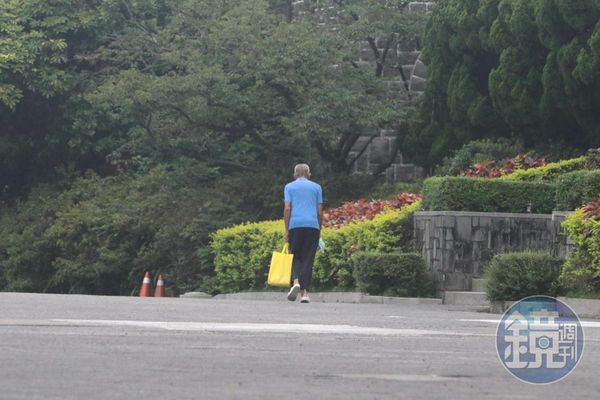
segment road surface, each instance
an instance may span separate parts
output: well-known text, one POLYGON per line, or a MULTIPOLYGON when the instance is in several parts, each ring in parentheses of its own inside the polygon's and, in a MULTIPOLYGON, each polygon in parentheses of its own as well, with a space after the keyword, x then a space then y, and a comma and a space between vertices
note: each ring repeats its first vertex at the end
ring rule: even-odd
POLYGON ((252 301, 49 295, 0 293, 0 399, 69 399, 334 399, 597 399, 600 392, 600 321, 585 322, 586 343, 583 358, 574 372, 560 382, 550 385, 532 385, 520 382, 507 373, 496 355, 494 336, 499 315, 461 311, 438 305, 411 305, 300 303, 252 301))

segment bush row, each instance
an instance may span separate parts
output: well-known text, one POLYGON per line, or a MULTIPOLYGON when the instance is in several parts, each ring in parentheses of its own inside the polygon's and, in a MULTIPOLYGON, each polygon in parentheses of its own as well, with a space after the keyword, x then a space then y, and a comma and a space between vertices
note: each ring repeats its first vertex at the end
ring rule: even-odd
POLYGON ((555 185, 549 183, 541 182, 513 181, 504 180, 466 177, 435 177, 427 179, 424 183, 423 200, 424 210, 439 211, 449 210, 457 211, 504 212, 513 212, 520 213, 527 212, 528 207, 531 203, 533 213, 550 213, 554 208, 555 185))
MULTIPOLYGON (((355 287, 351 259, 352 254, 358 251, 388 253, 396 251, 409 251, 412 247, 413 213, 420 209, 420 201, 396 210, 390 210, 378 215, 372 220, 353 223, 339 228, 324 228, 320 234, 326 244, 325 253, 317 252, 313 272, 313 285, 315 289, 349 289, 355 287)), ((218 231, 213 234, 211 246, 215 257, 215 268, 217 289, 224 292, 233 292, 247 290, 259 290, 265 288, 270 258, 273 251, 283 246, 284 223, 280 220, 240 225, 218 231)))
POLYGON ((433 294, 433 285, 424 260, 418 253, 390 253, 386 254, 380 253, 359 252, 352 257, 352 261, 357 287, 360 291, 375 295, 405 296, 416 297, 425 297, 433 294))
POLYGON ((563 224, 568 235, 575 243, 574 247, 566 261, 561 277, 564 286, 571 291, 584 296, 592 294, 595 298, 600 292, 600 221, 596 218, 585 218, 583 210, 579 209, 573 214, 568 216, 563 224))
POLYGON ((528 206, 532 206, 532 212, 539 213, 549 213, 555 210, 573 210, 600 196, 600 170, 583 170, 556 175, 552 172, 546 175, 531 175, 536 179, 528 180, 490 179, 466 177, 435 177, 427 179, 424 183, 423 206, 425 210, 438 211, 448 210, 453 211, 512 212, 520 213, 527 212, 528 206))
POLYGON ((581 156, 581 157, 549 163, 541 167, 526 169, 528 170, 521 169, 507 175, 502 176, 499 179, 514 181, 553 181, 563 174, 574 171, 584 170, 586 163, 586 156, 581 156))
POLYGON ((600 170, 592 170, 588 171, 577 171, 565 174, 559 177, 556 182, 556 210, 573 210, 582 206, 586 203, 596 199, 600 196, 600 170))

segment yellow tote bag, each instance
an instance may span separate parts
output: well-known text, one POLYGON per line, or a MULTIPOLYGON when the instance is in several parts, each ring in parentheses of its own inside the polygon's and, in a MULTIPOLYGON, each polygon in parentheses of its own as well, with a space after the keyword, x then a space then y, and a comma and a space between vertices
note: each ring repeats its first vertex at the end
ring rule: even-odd
POLYGON ((293 258, 293 254, 289 253, 287 242, 283 248, 282 252, 273 252, 267 282, 270 286, 285 287, 289 287, 291 280, 291 274, 293 258))

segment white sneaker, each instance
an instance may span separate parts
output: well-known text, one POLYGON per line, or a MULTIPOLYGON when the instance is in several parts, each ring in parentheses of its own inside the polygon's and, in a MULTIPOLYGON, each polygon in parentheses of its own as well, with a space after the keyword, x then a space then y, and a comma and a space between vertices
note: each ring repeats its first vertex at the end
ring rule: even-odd
POLYGON ((300 291, 300 286, 301 285, 297 284, 291 287, 288 293, 287 298, 290 301, 295 301, 300 291))
POLYGON ((303 296, 302 298, 301 296, 300 302, 303 303, 310 303, 310 300, 308 296, 303 296))

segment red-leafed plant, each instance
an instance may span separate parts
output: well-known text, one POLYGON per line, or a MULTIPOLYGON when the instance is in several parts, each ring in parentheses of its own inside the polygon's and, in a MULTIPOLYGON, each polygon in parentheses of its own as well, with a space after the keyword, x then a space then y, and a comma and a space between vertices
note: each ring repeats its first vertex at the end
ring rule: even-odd
POLYGON ((407 193, 401 193, 391 199, 367 201, 363 199, 351 202, 346 202, 336 208, 330 209, 325 211, 323 217, 323 225, 326 227, 339 227, 355 221, 372 219, 378 214, 387 209, 398 209, 405 205, 410 204, 416 201, 421 200, 421 196, 417 194, 407 193))
POLYGON ((582 208, 582 210, 584 214, 584 219, 600 219, 600 198, 587 204, 582 208))
POLYGON ((489 178, 495 178, 512 173, 517 170, 523 169, 524 170, 541 167, 547 164, 544 158, 534 158, 525 154, 520 154, 515 157, 504 162, 502 166, 497 166, 495 160, 489 160, 484 163, 478 163, 469 168, 465 173, 465 176, 489 178))

